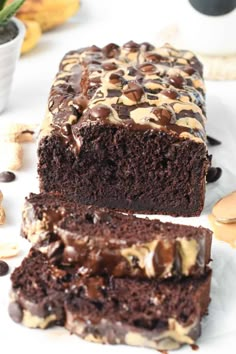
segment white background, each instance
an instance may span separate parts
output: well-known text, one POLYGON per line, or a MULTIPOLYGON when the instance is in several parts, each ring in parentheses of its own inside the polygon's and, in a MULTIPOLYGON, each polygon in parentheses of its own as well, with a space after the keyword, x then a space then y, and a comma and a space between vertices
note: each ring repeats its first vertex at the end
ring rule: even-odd
MULTIPOLYGON (((158 32, 165 26, 184 19, 184 0, 154 0, 137 1, 129 0, 112 1, 98 0, 83 0, 82 7, 79 13, 65 25, 53 31, 44 34, 37 48, 20 59, 16 71, 8 108, 0 117, 1 121, 15 121, 27 123, 40 123, 45 113, 47 99, 51 84, 58 67, 59 61, 66 51, 93 44, 102 46, 110 42, 121 44, 129 40, 157 42, 158 38, 158 32)), ((236 123, 236 82, 207 82, 208 133, 222 141, 222 145, 209 149, 213 156, 214 165, 223 167, 223 176, 219 181, 207 187, 207 194, 204 212, 200 218, 175 219, 172 221, 190 224, 208 226, 207 215, 215 201, 224 195, 236 189, 236 143, 235 139, 236 123)), ((203 320, 203 333, 198 343, 200 347, 198 352, 206 354, 211 353, 215 354, 224 352, 236 353, 236 317, 236 251, 228 245, 214 239, 213 246, 213 263, 212 300, 209 311, 209 315, 203 320)), ((140 348, 116 347, 98 345, 85 342, 74 336, 70 336, 64 329, 53 329, 45 331, 28 329, 14 323, 10 320, 7 313, 8 297, 10 286, 9 276, 0 278, 0 352, 11 353, 16 350, 26 353, 49 353, 49 349, 58 354, 68 351, 83 353, 94 349, 97 353, 117 353, 121 350, 127 354, 136 353, 150 353, 150 350, 140 348)), ((37 161, 35 144, 24 144, 24 164, 22 170, 17 173, 17 180, 8 184, 1 183, 0 187, 3 192, 7 221, 6 225, 0 227, 0 241, 17 241, 21 249, 19 256, 9 261, 11 271, 19 264, 29 247, 26 241, 22 240, 19 235, 20 231, 21 211, 25 196, 30 192, 38 190, 38 183, 36 175, 36 167, 37 161)), ((191 348, 185 346, 179 353, 192 353, 191 348)))

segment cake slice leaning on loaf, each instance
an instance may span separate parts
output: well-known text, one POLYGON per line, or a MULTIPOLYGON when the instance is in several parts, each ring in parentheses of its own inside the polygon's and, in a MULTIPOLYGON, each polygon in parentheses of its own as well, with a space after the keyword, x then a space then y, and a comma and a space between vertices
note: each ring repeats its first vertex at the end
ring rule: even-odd
POLYGON ((211 276, 211 272, 208 268, 200 278, 168 279, 161 282, 154 280, 146 280, 110 277, 110 276, 79 277, 74 268, 53 265, 42 253, 32 249, 20 266, 14 271, 11 277, 12 283, 11 302, 9 306, 9 314, 14 321, 32 328, 38 327, 44 329, 54 324, 63 325, 72 333, 76 334, 89 341, 114 344, 124 344, 149 347, 160 350, 168 350, 175 349, 184 344, 194 344, 200 333, 200 322, 208 307, 211 276))
POLYGON ((192 216, 200 214, 204 204, 206 177, 210 162, 206 145, 205 120, 205 90, 202 75, 202 65, 192 52, 181 50, 177 50, 168 45, 157 48, 148 43, 137 44, 131 41, 121 47, 112 43, 102 48, 94 46, 70 52, 64 57, 50 93, 47 116, 42 126, 38 149, 38 170, 41 192, 59 191, 72 201, 120 210, 144 214, 152 213, 179 216, 192 216))
POLYGON ((57 193, 43 193, 39 194, 32 194, 26 199, 23 211, 22 234, 39 250, 46 255, 50 261, 57 264, 74 265, 80 274, 109 274, 117 277, 148 278, 168 278, 174 276, 198 276, 204 273, 207 265, 210 260, 212 234, 210 230, 200 227, 196 227, 167 223, 163 223, 158 220, 151 220, 123 214, 97 207, 82 205, 67 201, 64 196, 57 193))

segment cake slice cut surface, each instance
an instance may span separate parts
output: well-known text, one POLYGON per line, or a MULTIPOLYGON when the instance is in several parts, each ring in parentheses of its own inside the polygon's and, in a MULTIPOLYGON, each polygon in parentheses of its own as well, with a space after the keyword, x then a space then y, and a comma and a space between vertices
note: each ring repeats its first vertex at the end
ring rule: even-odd
POLYGON ((196 227, 167 223, 163 223, 158 220, 151 220, 123 214, 101 208, 77 204, 67 201, 63 195, 52 193, 43 193, 39 194, 32 194, 26 199, 23 213, 22 234, 30 241, 54 263, 68 265, 75 265, 80 273, 89 275, 102 274, 109 274, 117 277, 152 278, 168 278, 174 276, 197 276, 203 274, 210 259, 212 234, 210 230, 200 227, 196 227))
POLYGON ((108 276, 81 277, 75 272, 75 268, 58 267, 48 262, 47 258, 40 252, 31 250, 29 255, 13 273, 11 277, 12 283, 11 302, 9 306, 9 314, 13 320, 32 328, 46 328, 55 324, 64 325, 69 331, 78 335, 87 340, 103 343, 118 344, 124 344, 149 347, 161 350, 175 349, 184 344, 194 344, 200 333, 200 323, 202 316, 206 313, 209 302, 211 272, 208 268, 204 275, 196 279, 188 278, 180 280, 164 280, 160 282, 153 280, 142 280, 123 278, 116 278, 108 276))

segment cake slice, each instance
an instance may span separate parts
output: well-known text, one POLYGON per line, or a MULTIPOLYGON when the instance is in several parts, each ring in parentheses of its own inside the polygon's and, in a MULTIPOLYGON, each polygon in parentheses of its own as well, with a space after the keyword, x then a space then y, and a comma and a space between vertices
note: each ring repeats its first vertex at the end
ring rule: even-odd
POLYGON ((93 46, 70 52, 64 57, 50 93, 46 118, 42 125, 38 148, 38 172, 41 192, 58 191, 66 195, 68 199, 81 203, 144 214, 152 213, 179 216, 194 216, 200 214, 204 204, 206 176, 210 163, 206 144, 205 121, 205 89, 202 74, 202 65, 191 51, 178 50, 168 45, 158 48, 148 43, 137 44, 131 41, 122 46, 109 44, 103 48, 93 46))
POLYGON ((115 278, 111 276, 96 276, 92 277, 78 276, 74 268, 52 265, 43 254, 35 250, 31 250, 28 256, 23 262, 13 273, 11 277, 12 283, 11 302, 9 306, 9 313, 12 319, 29 327, 46 328, 55 324, 64 325, 71 333, 75 333, 87 340, 104 343, 117 344, 124 344, 149 347, 161 350, 175 349, 184 344, 194 344, 200 333, 200 322, 208 307, 211 276, 211 272, 208 268, 203 276, 195 279, 190 278, 165 280, 161 282, 154 280, 143 280, 123 278, 115 278))
POLYGON ((191 226, 163 223, 158 220, 150 220, 90 206, 80 205, 67 201, 62 195, 55 193, 42 193, 40 194, 32 194, 26 199, 23 213, 22 234, 53 262, 66 265, 75 264, 79 273, 88 275, 103 274, 113 275, 117 277, 156 278, 166 278, 174 276, 197 276, 204 273, 206 266, 210 260, 212 234, 210 230, 201 227, 197 228, 191 226))

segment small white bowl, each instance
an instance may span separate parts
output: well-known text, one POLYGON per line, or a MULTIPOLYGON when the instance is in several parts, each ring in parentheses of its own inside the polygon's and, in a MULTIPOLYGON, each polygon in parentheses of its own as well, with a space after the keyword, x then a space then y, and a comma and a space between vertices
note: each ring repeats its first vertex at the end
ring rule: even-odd
POLYGON ((3 44, 0 44, 0 113, 6 108, 11 88, 14 73, 16 65, 20 55, 21 48, 25 34, 25 27, 21 21, 13 17, 12 20, 15 24, 17 26, 18 32, 17 36, 12 40, 3 44))

